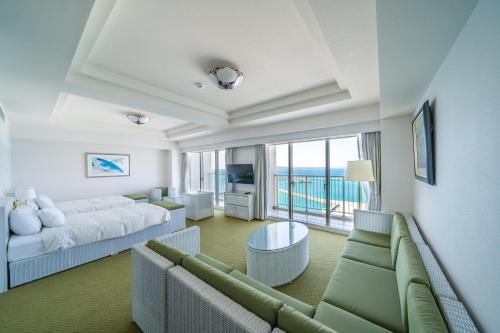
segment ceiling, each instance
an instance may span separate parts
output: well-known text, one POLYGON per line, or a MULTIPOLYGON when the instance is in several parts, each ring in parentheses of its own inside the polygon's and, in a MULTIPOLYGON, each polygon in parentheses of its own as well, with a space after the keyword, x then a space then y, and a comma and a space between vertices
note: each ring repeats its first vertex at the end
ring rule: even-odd
MULTIPOLYGON (((212 1, 184 0, 150 0, 136 1, 114 0, 51 0, 42 2, 7 0, 0 4, 0 44, 2 48, 0 103, 10 119, 14 136, 86 141, 113 142, 132 142, 136 145, 169 149, 181 146, 182 142, 202 141, 206 137, 229 133, 252 136, 263 126, 267 128, 295 128, 296 124, 315 124, 313 128, 338 126, 349 115, 352 123, 367 121, 358 110, 362 106, 384 105, 400 95, 386 91, 398 91, 402 72, 417 77, 416 73, 425 72, 425 81, 443 55, 444 46, 432 61, 424 62, 411 72, 393 58, 400 54, 410 59, 411 42, 406 43, 406 53, 394 44, 406 36, 415 38, 415 33, 398 32, 397 25, 409 26, 394 19, 400 14, 410 20, 412 14, 404 9, 424 12, 420 5, 390 5, 390 1, 296 0, 216 0, 212 1), (207 73, 213 66, 235 66, 246 75, 240 86, 230 91, 220 90, 208 80, 207 73), (150 123, 140 127, 129 123, 125 116, 129 112, 145 113, 151 117, 150 123), (196 81, 205 84, 203 90, 195 86, 196 81), (330 116, 341 111, 342 117, 330 116), (378 73, 382 69, 390 74, 378 73)), ((456 19, 447 19, 448 27, 440 36, 450 47, 470 7, 460 0, 461 5, 451 6, 456 19)), ((431 21, 440 21, 434 14, 431 21)))

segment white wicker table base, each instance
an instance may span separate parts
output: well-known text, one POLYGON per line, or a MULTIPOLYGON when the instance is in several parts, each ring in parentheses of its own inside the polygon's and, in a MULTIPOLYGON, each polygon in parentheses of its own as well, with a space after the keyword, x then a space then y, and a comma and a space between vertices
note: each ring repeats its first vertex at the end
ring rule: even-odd
POLYGON ((307 266, 309 260, 308 243, 308 235, 302 241, 282 249, 266 251, 261 251, 253 249, 247 246, 247 275, 271 287, 279 286, 290 283, 303 273, 307 266))

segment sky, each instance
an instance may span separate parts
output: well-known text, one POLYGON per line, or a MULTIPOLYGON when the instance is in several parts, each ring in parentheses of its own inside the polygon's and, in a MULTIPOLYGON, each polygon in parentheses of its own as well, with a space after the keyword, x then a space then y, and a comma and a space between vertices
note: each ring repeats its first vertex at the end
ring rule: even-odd
MULTIPOLYGON (((320 140, 318 141, 312 141, 296 143, 293 144, 293 167, 321 167, 325 166, 325 140, 320 140)), ((347 161, 358 160, 357 137, 348 137, 346 138, 332 139, 330 142, 330 166, 333 168, 344 168, 347 161)), ((276 145, 276 161, 278 167, 284 167, 288 166, 288 148, 286 143, 281 145, 276 145)))

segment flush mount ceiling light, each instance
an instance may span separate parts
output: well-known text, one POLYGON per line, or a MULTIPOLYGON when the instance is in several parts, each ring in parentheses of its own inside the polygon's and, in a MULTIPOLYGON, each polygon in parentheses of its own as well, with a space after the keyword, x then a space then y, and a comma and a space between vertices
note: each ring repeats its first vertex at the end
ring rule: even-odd
POLYGON ((131 122, 137 125, 143 125, 149 122, 149 117, 139 114, 128 114, 127 117, 131 122))
POLYGON ((236 88, 242 81, 243 79, 243 73, 237 69, 229 67, 217 67, 209 71, 208 75, 211 80, 221 89, 227 90, 236 88))

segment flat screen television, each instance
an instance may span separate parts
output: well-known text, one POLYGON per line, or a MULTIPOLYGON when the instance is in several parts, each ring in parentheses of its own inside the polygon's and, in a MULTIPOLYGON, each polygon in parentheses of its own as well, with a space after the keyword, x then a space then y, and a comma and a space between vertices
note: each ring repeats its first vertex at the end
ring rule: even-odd
POLYGON ((254 184, 254 177, 253 168, 252 164, 229 164, 226 167, 227 171, 228 183, 250 184, 254 184))

